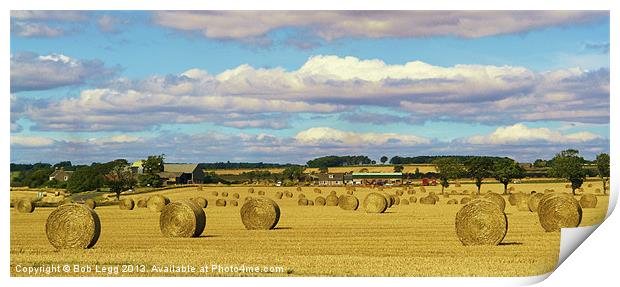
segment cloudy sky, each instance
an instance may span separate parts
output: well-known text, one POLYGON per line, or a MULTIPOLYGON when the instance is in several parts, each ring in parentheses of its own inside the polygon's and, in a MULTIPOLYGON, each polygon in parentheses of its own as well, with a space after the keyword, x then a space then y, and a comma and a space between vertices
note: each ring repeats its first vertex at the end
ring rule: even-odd
POLYGON ((578 148, 587 159, 609 150, 609 13, 592 11, 459 11, 348 11, 260 12, 156 11, 152 12, 94 11, 11 11, 11 161, 20 163, 69 161, 85 163, 123 158, 134 160, 163 152, 171 162, 255 161, 290 163, 302 163, 317 156, 363 154, 377 159, 382 155, 504 155, 523 161, 551 157, 564 148, 578 148))

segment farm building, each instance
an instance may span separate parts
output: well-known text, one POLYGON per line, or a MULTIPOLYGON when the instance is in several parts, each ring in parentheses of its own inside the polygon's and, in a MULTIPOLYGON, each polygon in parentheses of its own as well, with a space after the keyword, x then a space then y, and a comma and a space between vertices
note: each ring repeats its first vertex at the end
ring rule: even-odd
POLYGON ((143 167, 145 160, 140 160, 133 162, 131 166, 130 167, 131 171, 135 174, 142 174, 143 172, 143 167))
POLYGON ((73 172, 74 171, 66 171, 62 168, 56 168, 53 173, 49 175, 49 180, 55 180, 59 182, 65 182, 69 180, 73 172))
POLYGON ((388 184, 393 185, 398 185, 402 184, 403 177, 403 173, 352 173, 352 180, 354 185, 384 185, 388 184))
POLYGON ((205 175, 203 171, 198 164, 172 164, 164 163, 164 171, 157 174, 168 184, 202 184, 204 180, 205 175))
POLYGON ((321 173, 316 176, 316 180, 318 185, 328 186, 339 185, 343 185, 344 183, 344 178, 345 174, 343 173, 321 173))

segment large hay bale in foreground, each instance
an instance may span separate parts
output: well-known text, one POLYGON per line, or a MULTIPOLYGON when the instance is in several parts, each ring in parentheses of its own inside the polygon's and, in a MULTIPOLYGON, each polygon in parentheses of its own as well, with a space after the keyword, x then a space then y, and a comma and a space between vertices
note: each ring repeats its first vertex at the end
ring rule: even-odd
POLYGON ((326 206, 338 206, 338 201, 339 201, 338 197, 334 194, 330 194, 330 195, 326 197, 326 206))
POLYGON ((133 199, 129 198, 124 198, 119 201, 119 208, 122 210, 133 210, 135 203, 133 199))
POLYGON ((307 206, 308 204, 308 200, 305 198, 299 198, 298 202, 298 206, 307 206))
POLYGON ((195 204, 201 208, 206 208, 208 205, 208 200, 206 198, 200 197, 196 197, 191 199, 195 204))
POLYGON ((496 193, 491 192, 484 195, 483 197, 498 204, 503 213, 505 210, 505 206, 506 204, 504 199, 503 196, 500 195, 496 193))
POLYGON ((579 202, 580 206, 583 208, 595 208, 597 205, 597 199, 596 195, 592 194, 583 194, 580 199, 579 202))
POLYGON ((460 202, 456 199, 451 199, 447 201, 447 204, 451 205, 453 204, 457 204, 460 202))
POLYGON ((326 203, 326 199, 324 197, 320 196, 319 196, 315 198, 315 204, 318 206, 324 206, 326 203))
POLYGON ((157 212, 161 212, 166 205, 170 203, 170 199, 166 197, 161 195, 154 195, 150 197, 149 198, 147 202, 147 207, 150 211, 157 212))
POLYGON ((436 204, 437 201, 436 198, 430 195, 426 195, 428 196, 422 197, 419 200, 420 205, 421 204, 429 204, 433 205, 436 204))
POLYGON ((89 208, 94 209, 95 209, 97 205, 95 200, 91 199, 86 199, 84 202, 84 204, 88 206, 89 208))
POLYGON ((277 191, 274 196, 276 199, 281 199, 283 197, 283 193, 279 191, 277 191))
POLYGON ((416 203, 417 201, 417 197, 413 196, 412 195, 409 199, 410 203, 416 203))
POLYGON ((505 214, 496 203, 486 199, 476 199, 463 206, 456 215, 455 225, 457 236, 463 245, 467 246, 474 245, 498 245, 504 238, 508 229, 508 225, 507 218, 505 214))
POLYGON ((225 207, 227 205, 227 201, 224 199, 217 199, 216 202, 216 206, 221 207, 225 207))
POLYGON ((530 212, 538 212, 538 208, 541 198, 545 195, 540 193, 535 193, 531 195, 530 195, 528 199, 528 207, 530 212))
POLYGON ((409 201, 406 199, 402 199, 400 203, 402 205, 409 205, 409 201))
POLYGON ((367 195, 363 201, 362 205, 363 205, 364 210, 368 213, 383 213, 388 207, 388 199, 384 196, 383 195, 378 193, 372 192, 367 195))
POLYGON ((278 223, 280 216, 280 209, 277 203, 270 199, 266 198, 256 198, 245 202, 240 210, 241 220, 247 230, 266 230, 273 229, 278 223))
POLYGON ((31 213, 34 211, 35 207, 33 203, 30 199, 20 199, 17 203, 17 208, 18 212, 23 213, 31 213))
POLYGON ((138 208, 147 208, 147 199, 142 198, 138 200, 137 205, 138 208))
POLYGON ((542 196, 538 208, 539 221, 542 227, 548 232, 558 231, 562 228, 578 227, 581 222, 582 216, 582 209, 577 200, 571 195, 564 193, 553 193, 542 196))
POLYGON ((50 213, 46 221, 46 235, 51 245, 57 249, 84 249, 93 247, 96 243, 99 237, 101 230, 100 220, 96 212, 85 205, 81 204, 70 203, 60 206, 50 213))
POLYGON ((173 202, 165 206, 160 215, 160 229, 163 235, 167 237, 196 237, 201 235, 206 225, 206 215, 203 209, 190 200, 181 200, 179 201, 173 202))
POLYGON ((357 209, 359 205, 359 201, 356 196, 345 194, 347 195, 341 195, 338 200, 338 206, 344 210, 357 210, 357 209))

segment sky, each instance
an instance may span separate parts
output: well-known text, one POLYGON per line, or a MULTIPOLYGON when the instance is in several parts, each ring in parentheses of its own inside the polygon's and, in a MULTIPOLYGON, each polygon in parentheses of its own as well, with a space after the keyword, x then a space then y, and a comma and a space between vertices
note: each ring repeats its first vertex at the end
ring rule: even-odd
POLYGON ((303 163, 318 156, 363 154, 377 160, 380 156, 457 155, 482 155, 507 156, 522 162, 551 157, 565 148, 577 148, 587 160, 609 150, 610 104, 609 45, 609 13, 596 11, 11 11, 10 67, 11 137, 11 162, 22 163, 70 161, 85 164, 123 158, 133 161, 163 152, 168 162, 254 162, 303 163))

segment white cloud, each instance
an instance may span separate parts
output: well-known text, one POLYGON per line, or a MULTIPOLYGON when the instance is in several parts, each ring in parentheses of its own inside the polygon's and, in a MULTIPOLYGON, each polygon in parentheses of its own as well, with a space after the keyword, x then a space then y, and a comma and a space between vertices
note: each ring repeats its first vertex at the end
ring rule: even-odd
POLYGON ((427 138, 413 135, 407 135, 392 133, 359 133, 348 131, 344 131, 328 127, 315 127, 297 133, 294 138, 301 144, 318 145, 330 145, 355 146, 366 146, 370 145, 374 146, 379 145, 411 145, 430 144, 431 140, 427 138))
POLYGON ((527 144, 533 142, 566 143, 581 143, 601 139, 601 136, 588 132, 580 132, 568 134, 564 134, 558 131, 552 130, 548 128, 530 128, 521 123, 510 126, 498 127, 493 133, 486 135, 473 136, 466 139, 466 142, 473 144, 527 144))
POLYGON ((10 142, 12 146, 32 147, 39 147, 50 146, 54 144, 54 140, 48 137, 32 136, 11 135, 10 140, 10 142))
POLYGON ((11 19, 28 20, 46 20, 69 21, 84 21, 88 19, 88 12, 82 11, 73 11, 51 10, 14 10, 10 12, 11 19))
POLYGON ((11 32, 15 35, 22 37, 56 37, 65 35, 66 31, 62 28, 54 27, 39 23, 32 23, 20 22, 16 21, 11 24, 11 32))

